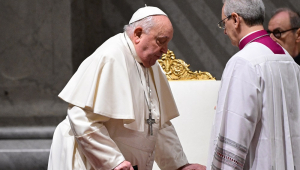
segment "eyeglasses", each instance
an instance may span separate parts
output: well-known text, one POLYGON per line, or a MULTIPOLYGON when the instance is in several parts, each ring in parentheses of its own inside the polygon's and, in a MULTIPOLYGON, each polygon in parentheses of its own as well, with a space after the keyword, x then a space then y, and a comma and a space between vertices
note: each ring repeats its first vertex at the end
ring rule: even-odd
POLYGON ((276 29, 272 31, 267 30, 269 31, 267 31, 269 35, 272 34, 275 36, 273 37, 277 37, 275 38, 280 39, 281 38, 281 34, 286 32, 289 31, 298 29, 300 28, 293 28, 283 31, 278 31, 280 30, 276 29))
POLYGON ((225 20, 228 19, 229 20, 230 19, 232 15, 229 16, 219 22, 218 23, 218 27, 222 29, 225 29, 225 20))

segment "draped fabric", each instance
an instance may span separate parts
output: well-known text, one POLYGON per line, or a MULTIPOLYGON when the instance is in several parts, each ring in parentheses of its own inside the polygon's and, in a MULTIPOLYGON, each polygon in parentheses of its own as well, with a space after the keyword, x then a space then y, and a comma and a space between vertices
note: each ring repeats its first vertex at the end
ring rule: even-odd
MULTIPOLYGON (((73 76, 59 95, 64 101, 82 108, 87 107, 91 108, 94 113, 111 118, 118 119, 123 119, 125 128, 126 127, 133 130, 144 131, 144 121, 139 120, 145 120, 145 115, 139 113, 143 113, 145 108, 144 90, 135 65, 134 57, 137 57, 132 43, 125 33, 121 33, 109 39, 102 45, 90 56, 82 63, 77 71, 73 76), (131 51, 132 51, 134 56, 132 56, 131 51)), ((157 61, 151 68, 153 71, 153 75, 158 97, 160 99, 161 123, 162 124, 178 116, 179 114, 167 80, 157 61)))
POLYGON ((286 169, 291 170, 300 168, 300 84, 300 67, 296 64, 291 56, 284 50, 285 54, 275 54, 269 47, 262 43, 258 42, 252 42, 246 46, 229 60, 223 73, 216 111, 215 119, 212 131, 211 142, 207 167, 213 169, 233 169, 282 170, 286 169))
POLYGON ((58 96, 70 104, 67 118, 59 124, 55 131, 50 153, 48 165, 48 169, 72 169, 89 170, 96 169, 103 170, 112 169, 121 163, 125 160, 131 162, 132 165, 138 165, 139 169, 147 170, 151 170, 155 158, 162 170, 176 169, 188 163, 177 135, 174 128, 169 120, 179 115, 176 105, 167 80, 158 63, 147 69, 143 68, 138 62, 138 57, 132 43, 125 33, 114 36, 108 40, 102 45, 89 57, 85 60, 60 94, 58 96), (153 117, 157 121, 153 125, 153 136, 149 135, 149 125, 145 123, 149 116, 148 103, 151 108, 153 117), (149 75, 149 79, 145 78, 149 75))

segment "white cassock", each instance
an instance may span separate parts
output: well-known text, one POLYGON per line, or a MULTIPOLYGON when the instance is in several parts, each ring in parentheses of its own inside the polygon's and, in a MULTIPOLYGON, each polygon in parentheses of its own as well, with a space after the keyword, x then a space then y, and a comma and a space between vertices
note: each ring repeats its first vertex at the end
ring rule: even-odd
POLYGON ((54 133, 48 165, 48 169, 58 170, 62 169, 66 170, 71 169, 94 169, 107 170, 112 169, 125 160, 130 162, 133 166, 137 165, 139 170, 151 170, 154 159, 162 170, 174 170, 188 163, 179 140, 170 120, 178 116, 178 111, 167 80, 158 63, 154 65, 148 70, 138 63, 139 59, 134 48, 133 44, 126 33, 121 33, 109 39, 103 44, 89 57, 82 63, 77 71, 60 94, 59 97, 70 104, 68 110, 68 115, 66 119, 58 125, 54 133), (150 104, 152 115, 156 122, 153 126, 153 136, 149 135, 149 125, 145 122, 149 115, 148 106, 146 100, 150 104))
MULTIPOLYGON (((229 60, 223 73, 214 123, 212 130, 211 143, 208 160, 207 168, 215 170, 223 169, 268 170, 289 170, 300 169, 300 67, 294 62, 292 57, 268 36, 263 36, 260 41, 249 43, 229 60), (283 54, 274 53, 272 50, 282 50, 283 54)), ((252 36, 257 37, 261 34, 267 34, 267 31, 258 31, 245 37, 252 36)))

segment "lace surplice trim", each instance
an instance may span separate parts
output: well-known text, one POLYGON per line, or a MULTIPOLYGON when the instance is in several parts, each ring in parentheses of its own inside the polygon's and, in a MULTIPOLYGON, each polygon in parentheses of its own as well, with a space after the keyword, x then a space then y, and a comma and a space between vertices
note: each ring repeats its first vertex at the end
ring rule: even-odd
MULTIPOLYGON (((232 153, 217 146, 215 151, 214 158, 218 161, 227 165, 237 170, 242 170, 244 165, 245 161, 244 159, 232 153)), ((214 168, 216 168, 213 164, 212 166, 214 168)), ((219 169, 215 169, 217 170, 219 169)))
POLYGON ((219 136, 219 141, 223 143, 227 144, 235 148, 244 153, 247 153, 247 149, 246 147, 235 142, 231 140, 220 135, 219 136))

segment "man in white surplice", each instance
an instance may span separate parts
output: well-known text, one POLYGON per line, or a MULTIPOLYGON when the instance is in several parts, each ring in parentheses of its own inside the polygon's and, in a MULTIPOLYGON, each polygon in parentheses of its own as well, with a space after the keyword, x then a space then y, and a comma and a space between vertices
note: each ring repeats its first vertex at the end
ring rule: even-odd
POLYGON ((166 53, 168 42, 173 38, 173 29, 170 21, 164 12, 155 7, 144 7, 135 12, 128 25, 124 27, 125 32, 115 35, 109 39, 84 61, 59 95, 60 98, 69 103, 68 114, 66 119, 57 126, 54 135, 49 158, 48 169, 59 170, 75 169, 128 170, 138 169, 143 170, 151 170, 155 159, 159 167, 164 170, 187 169, 194 169, 201 170, 205 167, 198 164, 189 164, 183 150, 174 128, 169 120, 179 115, 172 94, 165 76, 156 60, 166 53))
POLYGON ((212 129, 211 142, 207 167, 214 170, 225 169, 250 170, 289 170, 300 169, 300 69, 286 50, 270 38, 269 34, 263 29, 263 25, 265 10, 262 0, 223 0, 222 19, 219 23, 219 27, 224 29, 224 33, 228 35, 233 45, 239 47, 240 51, 233 56, 228 62, 223 73, 219 93, 214 124, 212 129))

